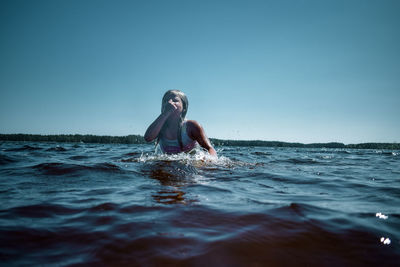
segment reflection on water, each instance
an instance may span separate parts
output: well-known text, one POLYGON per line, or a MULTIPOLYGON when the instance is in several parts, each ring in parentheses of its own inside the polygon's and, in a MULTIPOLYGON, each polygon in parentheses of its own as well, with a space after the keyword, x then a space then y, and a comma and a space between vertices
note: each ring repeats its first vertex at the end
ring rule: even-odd
MULTIPOLYGON (((185 190, 188 185, 196 182, 194 178, 198 173, 196 168, 192 163, 197 159, 192 155, 183 154, 181 155, 163 155, 151 156, 151 158, 144 158, 143 156, 139 159, 142 163, 141 171, 145 175, 151 178, 159 181, 163 188, 152 195, 155 201, 162 204, 186 204, 196 202, 196 199, 189 199, 185 198, 185 190)), ((200 161, 204 164, 204 160, 200 161)))
POLYGON ((143 155, 136 159, 130 159, 133 161, 137 161, 142 163, 141 170, 143 174, 151 178, 159 181, 163 188, 152 195, 156 202, 164 204, 190 204, 199 200, 191 198, 192 199, 185 198, 186 193, 185 190, 188 185, 196 183, 201 176, 199 175, 198 168, 215 168, 215 164, 223 165, 232 164, 228 159, 223 157, 219 158, 213 157, 200 149, 196 149, 195 153, 187 154, 184 153, 175 155, 159 154, 160 153, 143 155))
MULTIPOLYGON (((173 189, 162 191, 164 190, 159 191, 155 194, 152 195, 155 201, 159 203, 166 204, 187 204, 187 199, 186 201, 184 197, 185 193, 184 191, 180 191, 177 187, 174 191, 173 189)), ((189 201, 194 203, 194 200, 189 201)))
MULTIPOLYGON (((177 160, 162 160, 158 161, 152 161, 144 163, 142 167, 142 173, 148 176, 153 179, 158 180, 164 188, 156 193, 152 195, 155 201, 159 203, 166 204, 187 204, 188 200, 184 198, 185 192, 184 192, 186 185, 190 184, 195 182, 193 176, 197 174, 197 170, 194 166, 181 162, 177 160)), ((197 201, 193 199, 188 201, 190 202, 197 201)))

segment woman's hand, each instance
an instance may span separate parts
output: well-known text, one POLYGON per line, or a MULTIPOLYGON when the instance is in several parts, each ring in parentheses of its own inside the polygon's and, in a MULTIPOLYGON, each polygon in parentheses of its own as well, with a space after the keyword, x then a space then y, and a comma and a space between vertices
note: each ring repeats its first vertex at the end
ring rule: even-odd
POLYGON ((165 108, 163 113, 164 113, 169 116, 172 114, 178 114, 179 112, 179 108, 177 104, 178 103, 174 103, 171 99, 166 103, 165 108))
POLYGON ((169 100, 164 107, 162 112, 154 122, 148 127, 144 136, 144 138, 146 142, 150 142, 157 138, 163 126, 170 116, 175 113, 178 108, 176 106, 172 101, 173 100, 169 100))

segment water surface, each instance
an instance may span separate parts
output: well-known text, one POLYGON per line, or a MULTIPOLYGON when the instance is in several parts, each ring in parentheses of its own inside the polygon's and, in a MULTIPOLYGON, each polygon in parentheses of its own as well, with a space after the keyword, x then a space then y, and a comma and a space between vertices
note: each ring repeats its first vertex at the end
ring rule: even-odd
POLYGON ((254 147, 218 147, 219 159, 214 159, 201 152, 195 155, 155 156, 151 145, 117 145, 17 142, 5 142, 0 144, 0 259, 1 265, 55 265, 59 266, 84 265, 152 266, 161 264, 199 266, 209 265, 214 266, 283 266, 291 265, 332 266, 377 265, 396 266, 400 261, 400 151, 278 148, 254 147))

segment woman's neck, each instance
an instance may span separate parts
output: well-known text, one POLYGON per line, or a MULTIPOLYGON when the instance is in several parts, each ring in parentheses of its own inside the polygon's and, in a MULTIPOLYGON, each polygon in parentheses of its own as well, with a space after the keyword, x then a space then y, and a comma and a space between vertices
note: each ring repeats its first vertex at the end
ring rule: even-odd
POLYGON ((180 117, 169 117, 165 124, 165 130, 173 132, 176 132, 178 130, 180 122, 180 117))

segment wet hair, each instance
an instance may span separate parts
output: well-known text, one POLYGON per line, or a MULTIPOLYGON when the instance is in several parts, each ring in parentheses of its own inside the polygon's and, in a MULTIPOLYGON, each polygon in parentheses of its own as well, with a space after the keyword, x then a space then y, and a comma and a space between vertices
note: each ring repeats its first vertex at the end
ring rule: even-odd
MULTIPOLYGON (((165 108, 166 103, 167 105, 168 97, 172 94, 177 95, 181 100, 183 105, 182 110, 182 112, 180 116, 179 125, 177 135, 178 140, 181 150, 183 150, 182 136, 181 132, 184 119, 185 119, 188 108, 188 100, 186 96, 182 91, 174 89, 175 90, 168 90, 164 95, 162 99, 161 113, 162 112, 163 112, 165 108)), ((156 144, 157 145, 162 134, 164 127, 163 127, 158 136, 156 144)))

